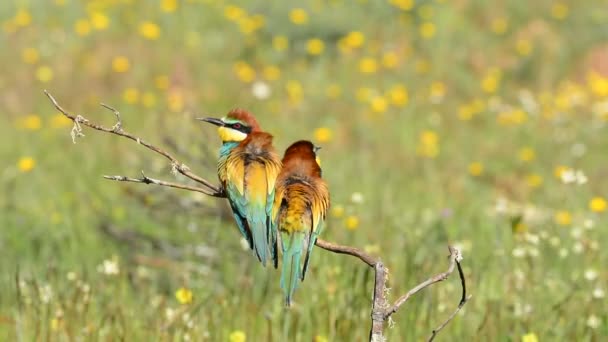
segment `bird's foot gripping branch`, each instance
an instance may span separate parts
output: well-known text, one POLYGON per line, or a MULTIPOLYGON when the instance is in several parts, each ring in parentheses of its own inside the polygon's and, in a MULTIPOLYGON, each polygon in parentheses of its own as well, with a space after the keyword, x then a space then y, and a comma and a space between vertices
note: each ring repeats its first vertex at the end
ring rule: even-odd
MULTIPOLYGON (((435 275, 420 283, 401 296, 392 305, 387 296, 388 270, 381 260, 366 253, 358 248, 336 244, 320 239, 316 239, 316 246, 334 253, 350 255, 357 258, 368 266, 374 269, 375 276, 371 316, 370 341, 378 342, 386 340, 384 333, 386 323, 413 295, 434 284, 445 280, 457 269, 462 289, 462 294, 459 302, 452 314, 433 330, 428 340, 432 341, 437 335, 457 314, 471 297, 466 292, 466 281, 461 265, 462 257, 461 252, 456 248, 449 245, 449 261, 447 271, 435 275)), ((122 176, 103 176, 107 179, 117 181, 158 185, 202 193, 209 196, 221 198, 227 197, 222 188, 195 174, 184 164, 178 160, 171 154, 124 130, 119 112, 110 106, 102 104, 103 107, 111 111, 117 118, 116 124, 109 128, 94 123, 81 115, 74 115, 65 110, 49 92, 45 91, 46 96, 50 99, 54 107, 74 123, 71 133, 73 141, 84 136, 82 125, 95 130, 120 136, 132 140, 169 160, 173 171, 179 173, 193 181, 197 185, 189 185, 156 179, 148 177, 142 172, 142 176, 137 178, 122 176)))

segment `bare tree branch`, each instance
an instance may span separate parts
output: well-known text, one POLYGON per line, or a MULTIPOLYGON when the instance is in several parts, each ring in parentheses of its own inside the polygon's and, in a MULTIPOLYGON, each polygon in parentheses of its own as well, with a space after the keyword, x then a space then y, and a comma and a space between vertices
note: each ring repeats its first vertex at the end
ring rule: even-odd
POLYGON ((44 90, 44 92, 57 110, 74 122, 75 126, 72 132, 72 137, 84 136, 80 127, 81 124, 96 130, 113 134, 127 138, 134 141, 159 154, 170 160, 172 168, 181 174, 203 185, 211 191, 215 197, 224 197, 222 189, 203 178, 191 172, 188 166, 178 161, 177 159, 167 152, 123 130, 120 115, 115 109, 109 106, 102 104, 102 106, 114 112, 119 121, 111 128, 107 128, 93 123, 87 119, 79 115, 75 116, 63 109, 52 95, 48 91, 44 90))
POLYGON ((454 318, 466 303, 472 296, 471 294, 467 296, 466 291, 466 283, 465 278, 460 262, 462 258, 456 258, 456 263, 459 275, 461 281, 462 293, 461 299, 458 306, 448 318, 441 324, 437 328, 433 330, 431 335, 428 340, 429 342, 434 340, 434 339, 441 330, 454 318))
POLYGON ((203 193, 203 194, 215 197, 224 197, 221 193, 213 192, 203 188, 165 181, 152 178, 146 176, 142 171, 142 178, 132 178, 124 176, 117 175, 113 176, 104 175, 103 178, 110 180, 126 182, 130 182, 148 184, 152 184, 161 186, 165 186, 175 188, 197 192, 203 193))
MULTIPOLYGON (((467 296, 465 277, 460 264, 462 257, 461 253, 457 248, 449 246, 449 263, 448 270, 432 277, 419 284, 397 299, 393 305, 389 305, 387 298, 388 289, 386 285, 388 280, 388 270, 380 259, 370 255, 355 247, 340 245, 317 238, 316 245, 321 248, 334 253, 350 255, 357 258, 370 267, 374 269, 375 276, 371 316, 371 325, 369 339, 373 342, 385 342, 384 330, 385 324, 413 295, 434 284, 447 279, 457 267, 461 282, 462 296, 458 306, 452 314, 432 332, 429 341, 433 340, 437 335, 457 314, 471 297, 467 296)), ((117 181, 157 185, 198 192, 215 197, 225 197, 223 190, 206 180, 191 172, 189 168, 167 152, 123 130, 120 114, 116 109, 104 104, 101 105, 113 112, 117 119, 117 123, 111 128, 102 127, 79 115, 75 116, 71 115, 60 106, 51 94, 44 90, 46 95, 57 109, 75 123, 71 133, 73 139, 84 136, 81 125, 87 126, 96 130, 121 136, 132 140, 163 156, 171 161, 173 169, 185 176, 203 185, 204 188, 160 180, 147 177, 142 171, 142 178, 132 178, 124 176, 103 176, 107 179, 117 181)))
POLYGON ((457 260, 462 258, 459 250, 453 247, 447 246, 450 252, 449 259, 449 267, 447 271, 436 275, 419 284, 410 290, 405 294, 399 298, 397 300, 386 312, 386 318, 390 317, 394 313, 413 295, 431 285, 441 281, 446 280, 449 276, 454 270, 456 266, 457 260))

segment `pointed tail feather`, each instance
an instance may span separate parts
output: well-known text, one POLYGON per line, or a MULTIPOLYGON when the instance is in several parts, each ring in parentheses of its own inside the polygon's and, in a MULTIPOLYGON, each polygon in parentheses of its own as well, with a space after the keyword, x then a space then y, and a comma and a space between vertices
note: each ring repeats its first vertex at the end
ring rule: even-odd
POLYGON ((294 232, 290 234, 286 232, 281 232, 283 259, 281 277, 280 283, 284 293, 286 305, 290 306, 296 288, 300 279, 301 258, 303 251, 303 244, 305 237, 305 232, 294 232))
POLYGON ((260 261, 264 266, 266 265, 268 246, 267 227, 265 217, 263 220, 262 218, 258 219, 254 214, 253 217, 249 220, 250 224, 251 231, 253 243, 253 248, 257 256, 260 261))

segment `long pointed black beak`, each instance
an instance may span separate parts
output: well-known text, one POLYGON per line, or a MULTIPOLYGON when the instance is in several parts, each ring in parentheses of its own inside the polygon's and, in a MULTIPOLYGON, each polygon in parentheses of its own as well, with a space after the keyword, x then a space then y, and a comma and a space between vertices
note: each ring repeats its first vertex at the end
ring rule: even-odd
POLYGON ((204 121, 212 124, 218 126, 225 126, 225 124, 221 119, 215 118, 197 118, 197 120, 204 121))
POLYGON ((321 149, 323 148, 320 146, 315 145, 313 148, 314 152, 316 153, 321 149))

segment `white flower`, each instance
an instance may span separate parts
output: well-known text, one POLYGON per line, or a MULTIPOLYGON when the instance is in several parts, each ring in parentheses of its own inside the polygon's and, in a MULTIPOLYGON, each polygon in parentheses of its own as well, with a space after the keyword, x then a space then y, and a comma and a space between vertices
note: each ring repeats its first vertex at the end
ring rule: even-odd
POLYGON ((260 100, 264 100, 270 97, 271 93, 271 90, 268 84, 262 81, 257 81, 253 83, 252 88, 252 93, 254 97, 260 100))
POLYGON ((244 238, 241 237, 240 241, 240 245, 243 250, 249 250, 250 248, 249 242, 244 238))
POLYGON ((176 314, 175 310, 169 307, 165 309, 165 316, 168 321, 172 321, 176 314))
POLYGON ((534 234, 527 233, 525 236, 525 240, 531 244, 536 245, 539 243, 539 236, 534 234))
POLYGON ((517 258, 521 258, 525 257, 526 253, 526 251, 525 249, 520 247, 517 247, 513 249, 512 252, 513 257, 517 258))
POLYGON ((52 300, 53 296, 53 291, 50 285, 46 284, 39 287, 39 295, 40 301, 44 303, 48 303, 52 300))
POLYGON ((594 329, 598 328, 601 324, 601 320, 597 316, 592 314, 587 320, 586 325, 587 323, 587 326, 593 329, 594 329))
POLYGON ((598 276, 598 272, 594 269, 587 269, 584 274, 585 279, 589 280, 587 281, 592 281, 596 279, 598 276))
POLYGON ((577 227, 573 227, 575 228, 572 228, 570 234, 572 238, 577 240, 581 238, 583 231, 583 230, 577 227))
POLYGON ((109 276, 111 275, 115 275, 119 274, 119 266, 118 261, 116 257, 111 258, 113 259, 107 259, 102 262, 97 268, 99 272, 109 276))
POLYGON ((561 248, 559 251, 559 255, 562 259, 567 257, 569 255, 569 251, 565 248, 561 248))
POLYGON ((71 271, 66 274, 66 278, 70 281, 75 281, 77 278, 77 276, 75 272, 71 271))
POLYGON ((590 230, 594 228, 594 221, 591 219, 586 219, 583 224, 586 229, 590 230))
POLYGON ((578 243, 575 243, 572 249, 575 254, 579 254, 583 252, 584 248, 583 244, 580 242, 576 242, 578 243))
POLYGON ((597 287, 593 290, 592 294, 593 298, 600 299, 604 298, 605 296, 605 292, 602 288, 598 287, 597 287))
POLYGON ((549 239, 550 246, 556 247, 560 245, 560 241, 559 237, 555 236, 554 236, 549 239))
POLYGON ((351 194, 351 202, 355 204, 361 204, 364 202, 364 198, 361 192, 355 192, 351 194))

